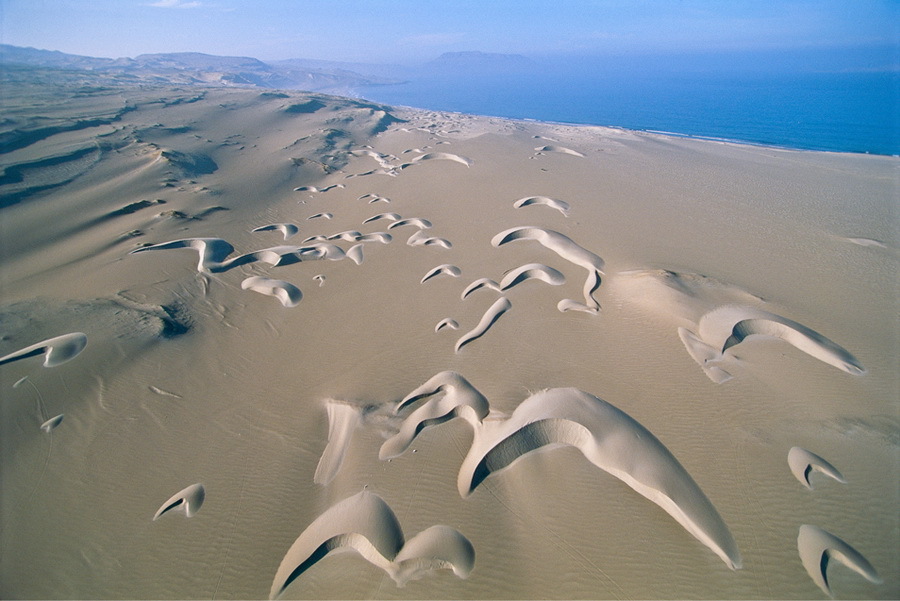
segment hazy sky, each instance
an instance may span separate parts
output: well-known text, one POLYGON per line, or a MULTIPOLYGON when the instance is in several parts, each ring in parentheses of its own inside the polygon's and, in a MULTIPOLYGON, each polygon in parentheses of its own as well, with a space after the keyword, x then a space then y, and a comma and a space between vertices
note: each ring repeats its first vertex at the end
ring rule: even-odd
POLYGON ((900 31, 900 0, 0 0, 0 42, 93 56, 118 57, 157 52, 196 51, 213 54, 251 56, 262 59, 307 58, 373 62, 422 62, 448 51, 472 50, 519 53, 533 56, 554 53, 625 53, 798 48, 898 43, 900 31))

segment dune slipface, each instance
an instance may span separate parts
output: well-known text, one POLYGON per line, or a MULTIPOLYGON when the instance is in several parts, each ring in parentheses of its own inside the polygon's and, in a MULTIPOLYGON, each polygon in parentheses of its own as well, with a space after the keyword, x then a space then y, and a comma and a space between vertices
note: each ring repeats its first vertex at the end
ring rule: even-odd
POLYGON ((345 549, 354 550, 369 562, 385 571, 399 586, 428 572, 439 569, 451 569, 459 578, 467 578, 474 566, 475 552, 469 540, 457 531, 447 526, 432 526, 406 541, 399 523, 394 513, 381 497, 367 491, 363 491, 334 505, 307 527, 286 553, 275 575, 269 598, 277 599, 290 584, 319 561, 333 552, 345 549))
POLYGON ((286 307, 296 307, 302 299, 302 292, 295 286, 289 282, 256 276, 244 280, 241 285, 242 289, 247 290, 252 290, 267 295, 276 297, 286 307))
POLYGON ((335 400, 328 400, 325 405, 328 418, 329 431, 327 445, 321 457, 314 476, 314 482, 323 485, 327 484, 333 480, 341 466, 353 432, 361 424, 361 408, 335 400))
POLYGON ((175 510, 183 512, 185 516, 189 518, 194 516, 200 509, 205 499, 205 489, 202 484, 197 483, 187 487, 176 493, 160 506, 153 518, 154 521, 158 519, 165 514, 175 510))
POLYGON ((819 472, 841 483, 846 483, 846 481, 841 473, 831 464, 820 456, 800 447, 792 447, 788 454, 788 462, 791 470, 794 475, 807 489, 813 489, 810 479, 812 472, 819 472))
POLYGON ((476 327, 459 338, 455 346, 455 351, 458 352, 465 345, 483 336, 500 317, 512 307, 511 302, 505 297, 501 297, 494 302, 486 311, 479 322, 476 327))
POLYGON ((880 584, 884 582, 875 569, 864 556, 840 538, 822 529, 812 525, 802 525, 800 529, 797 542, 799 552, 803 565, 816 585, 828 595, 834 597, 827 576, 830 560, 834 559, 856 572, 873 584, 880 584))
POLYGON ((520 208, 530 206, 545 206, 557 210, 565 216, 568 217, 568 213, 570 209, 569 204, 564 201, 543 196, 536 196, 532 197, 525 197, 514 202, 513 206, 516 208, 520 208))
POLYGON ((43 367, 54 367, 70 361, 80 354, 87 345, 87 336, 81 332, 76 332, 52 338, 42 341, 0 358, 0 365, 40 355, 44 356, 43 367))
POLYGON ((459 470, 458 487, 461 496, 467 497, 487 478, 514 465, 521 457, 549 445, 565 444, 578 448, 591 463, 622 481, 668 513, 691 534, 715 553, 732 569, 741 569, 742 561, 737 546, 728 528, 713 505, 681 464, 655 436, 635 420, 614 406, 594 396, 573 388, 550 389, 534 394, 520 404, 507 420, 483 421, 489 410, 486 399, 460 375, 452 372, 442 372, 408 395, 398 406, 398 411, 418 400, 442 392, 446 394, 431 399, 419 407, 404 420, 400 432, 383 445, 379 457, 385 459, 401 454, 422 429, 461 417, 474 428, 474 440, 459 470))

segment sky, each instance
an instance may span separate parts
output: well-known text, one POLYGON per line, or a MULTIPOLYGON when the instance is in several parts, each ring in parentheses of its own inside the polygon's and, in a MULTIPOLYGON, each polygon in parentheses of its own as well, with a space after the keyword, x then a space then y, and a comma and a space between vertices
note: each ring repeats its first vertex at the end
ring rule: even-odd
POLYGON ((411 64, 427 61, 445 52, 472 50, 522 54, 533 57, 574 54, 620 54, 741 51, 754 50, 772 51, 880 45, 900 47, 900 0, 0 0, 0 43, 99 57, 132 57, 145 53, 192 51, 231 56, 250 56, 264 60, 307 58, 345 61, 411 64))

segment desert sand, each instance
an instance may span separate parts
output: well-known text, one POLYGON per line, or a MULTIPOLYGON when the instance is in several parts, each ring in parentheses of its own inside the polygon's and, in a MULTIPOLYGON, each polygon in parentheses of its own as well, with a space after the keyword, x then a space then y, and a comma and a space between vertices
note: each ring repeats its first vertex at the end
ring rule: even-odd
POLYGON ((36 79, 24 75, 4 92, 0 189, 0 459, 0 594, 4 598, 314 598, 444 599, 897 598, 900 594, 900 469, 897 272, 900 253, 898 158, 788 150, 595 127, 516 121, 393 107, 310 93, 198 87, 95 85, 92 81, 36 79))

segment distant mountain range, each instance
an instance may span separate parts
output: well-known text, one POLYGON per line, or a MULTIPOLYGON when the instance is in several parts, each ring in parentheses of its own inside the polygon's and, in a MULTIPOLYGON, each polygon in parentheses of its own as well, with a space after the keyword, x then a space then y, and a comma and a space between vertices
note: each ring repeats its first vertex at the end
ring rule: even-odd
POLYGON ((68 54, 60 52, 0 44, 0 66, 21 66, 89 72, 111 83, 162 83, 233 86, 292 89, 339 94, 346 94, 355 87, 403 83, 402 79, 390 75, 391 70, 389 66, 338 63, 297 59, 267 63, 254 58, 218 56, 199 53, 168 53, 140 55, 134 58, 100 58, 68 54), (364 69, 371 67, 368 73, 360 73, 345 66, 364 69))

